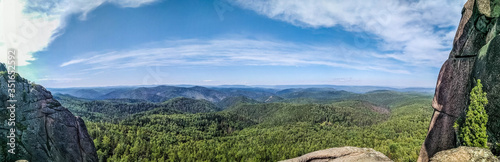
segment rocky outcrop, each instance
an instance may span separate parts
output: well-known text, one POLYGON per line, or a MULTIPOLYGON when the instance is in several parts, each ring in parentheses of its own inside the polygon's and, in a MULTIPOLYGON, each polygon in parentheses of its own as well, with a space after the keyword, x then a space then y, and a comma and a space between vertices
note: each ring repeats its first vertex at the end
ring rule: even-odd
POLYGON ((478 161, 491 162, 499 162, 499 159, 498 159, 494 156, 490 150, 484 148, 470 147, 460 147, 458 148, 452 149, 436 153, 430 160, 432 162, 474 162, 478 161))
POLYGON ((27 160, 31 162, 59 161, 88 162, 98 161, 95 147, 92 140, 87 131, 84 121, 80 118, 76 117, 53 98, 50 92, 40 85, 32 84, 18 75, 15 80, 15 95, 13 99, 18 100, 15 103, 15 127, 7 122, 13 117, 9 113, 13 110, 6 108, 12 104, 6 100, 10 99, 8 88, 9 75, 5 71, 5 65, 0 64, 0 104, 5 106, 0 107, 0 121, 2 121, 2 125, 0 125, 0 136, 4 139, 8 136, 14 135, 15 143, 15 154, 7 153, 11 147, 6 140, 0 140, 1 149, 0 156, 0 161, 6 161, 27 160), (15 132, 11 134, 10 129, 15 128, 15 132))
POLYGON ((283 162, 342 162, 346 161, 367 162, 390 162, 391 160, 385 155, 370 148, 345 147, 341 147, 337 148, 333 148, 312 152, 299 157, 282 161, 283 162))
POLYGON ((500 49, 500 37, 496 36, 500 33, 500 3, 496 0, 468 0, 464 6, 460 23, 454 39, 453 46, 448 59, 443 65, 439 74, 432 106, 435 110, 431 120, 428 133, 420 152, 419 161, 429 161, 429 158, 440 151, 455 148, 457 142, 455 130, 452 126, 458 118, 464 117, 469 100, 469 92, 475 84, 475 79, 481 79, 483 85, 483 89, 487 94, 489 103, 485 108, 490 118, 488 125, 488 133, 490 137, 489 142, 495 141, 500 138, 500 49))

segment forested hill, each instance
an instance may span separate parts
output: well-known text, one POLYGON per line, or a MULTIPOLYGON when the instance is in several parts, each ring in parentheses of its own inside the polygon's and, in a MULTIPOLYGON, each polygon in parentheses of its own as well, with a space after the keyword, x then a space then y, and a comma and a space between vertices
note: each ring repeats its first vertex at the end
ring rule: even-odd
POLYGON ((68 106, 71 111, 78 116, 91 121, 119 121, 134 114, 140 113, 151 114, 171 114, 194 113, 215 112, 220 109, 214 104, 205 100, 199 100, 181 97, 172 99, 163 103, 157 103, 133 99, 121 99, 99 100, 90 100, 78 98, 69 95, 55 94, 55 98, 64 105, 68 106))
MULTIPOLYGON (((233 89, 214 88, 209 92, 215 95, 235 93, 218 100, 209 100, 192 97, 174 97, 162 102, 153 102, 146 98, 90 99, 86 99, 63 94, 54 95, 64 106, 87 121, 90 135, 94 138, 100 160, 108 161, 216 161, 276 161, 296 157, 317 150, 342 146, 370 147, 385 154, 395 161, 415 160, 429 124, 428 117, 433 110, 429 107, 431 96, 418 93, 387 91, 377 91, 361 94, 332 89, 302 88, 282 90, 259 89, 233 89)), ((185 90, 177 92, 185 94, 185 90)))
POLYGON ((376 106, 368 102, 362 101, 349 100, 347 101, 338 102, 331 104, 301 104, 279 103, 249 104, 239 104, 226 110, 227 112, 237 114, 248 118, 256 122, 268 125, 283 125, 288 123, 305 122, 312 123, 339 124, 347 126, 366 126, 374 124, 384 120, 389 116, 389 109, 381 108, 379 112, 374 109, 376 106))

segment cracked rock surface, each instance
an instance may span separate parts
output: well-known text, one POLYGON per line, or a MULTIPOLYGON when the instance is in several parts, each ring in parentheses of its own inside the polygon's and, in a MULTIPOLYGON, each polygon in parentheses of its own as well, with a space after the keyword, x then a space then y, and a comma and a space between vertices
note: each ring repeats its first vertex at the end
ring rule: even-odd
POLYGON ((6 71, 5 65, 0 63, 0 103, 3 107, 0 107, 0 120, 2 123, 0 126, 0 136, 6 140, 11 128, 15 128, 15 139, 16 141, 15 154, 8 153, 9 146, 7 144, 7 140, 0 141, 0 161, 4 161, 27 160, 31 162, 61 161, 74 162, 96 162, 98 161, 95 147, 92 140, 87 131, 84 121, 80 118, 76 117, 53 98, 50 92, 40 85, 31 84, 25 79, 17 75, 15 85, 15 97, 16 101, 15 117, 16 125, 13 127, 8 125, 10 111, 7 109, 9 96, 7 84, 8 84, 8 74, 6 71))
POLYGON ((489 162, 499 162, 499 160, 494 156, 490 150, 484 148, 470 147, 461 147, 457 148, 444 151, 439 152, 429 160, 432 162, 476 162, 480 161, 489 162))
POLYGON ((485 109, 489 116, 489 120, 487 124, 487 129, 490 143, 496 143, 500 138, 500 38, 498 35, 500 32, 500 0, 468 0, 465 4, 462 10, 462 17, 455 36, 452 49, 448 59, 443 65, 440 71, 436 86, 435 94, 432 104, 434 111, 429 128, 427 136, 421 148, 418 161, 426 162, 438 152, 450 149, 457 147, 456 133, 453 125, 456 120, 465 116, 465 111, 469 103, 469 94, 477 79, 480 79, 483 85, 483 91, 487 93, 489 104, 486 105, 485 109))
POLYGON ((283 162, 342 162, 346 161, 367 162, 391 162, 391 160, 385 155, 370 148, 365 148, 351 147, 343 147, 333 148, 312 152, 299 157, 282 161, 283 162))

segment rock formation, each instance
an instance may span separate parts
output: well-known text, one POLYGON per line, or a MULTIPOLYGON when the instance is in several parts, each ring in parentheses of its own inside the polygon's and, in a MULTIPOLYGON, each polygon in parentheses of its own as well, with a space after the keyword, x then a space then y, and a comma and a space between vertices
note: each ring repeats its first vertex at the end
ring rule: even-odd
POLYGON ((494 156, 490 150, 484 148, 470 147, 461 147, 453 149, 452 149, 436 153, 430 160, 432 162, 474 162, 478 161, 493 162, 499 162, 499 160, 494 156))
POLYGON ((346 161, 367 162, 390 162, 391 160, 385 155, 370 148, 345 147, 341 147, 337 148, 333 148, 312 152, 299 157, 282 161, 283 162, 342 162, 346 161))
POLYGON ((500 1, 496 0, 468 0, 464 6, 460 23, 454 39, 453 46, 448 59, 443 65, 440 71, 432 104, 435 111, 432 117, 427 136, 420 152, 419 161, 426 161, 439 151, 456 148, 456 135, 453 125, 458 118, 464 116, 469 100, 469 92, 475 84, 475 79, 481 79, 489 102, 485 109, 490 117, 488 124, 488 133, 490 137, 489 141, 498 141, 500 134, 500 37, 496 36, 500 33, 500 1))
POLYGON ((57 101, 53 99, 51 93, 43 87, 39 85, 28 83, 27 80, 16 74, 14 99, 18 101, 15 104, 15 126, 8 123, 11 118, 11 109, 8 109, 11 103, 6 100, 10 99, 8 88, 9 75, 4 64, 0 64, 0 104, 5 106, 0 107, 0 121, 2 121, 2 125, 0 125, 1 146, 0 161, 6 161, 27 160, 31 162, 44 161, 63 161, 86 162, 94 162, 98 161, 95 147, 91 138, 88 133, 83 120, 75 116, 65 108, 57 101), (8 143, 9 138, 6 137, 15 135, 15 147, 14 154, 8 153, 8 151, 11 147, 8 143), (15 128, 15 132, 11 134, 10 129, 15 128))

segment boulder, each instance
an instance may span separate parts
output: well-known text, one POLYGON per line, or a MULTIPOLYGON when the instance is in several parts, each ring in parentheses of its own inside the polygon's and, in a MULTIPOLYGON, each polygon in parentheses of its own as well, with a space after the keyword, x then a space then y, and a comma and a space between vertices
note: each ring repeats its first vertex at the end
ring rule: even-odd
POLYGON ((312 152, 299 157, 282 161, 283 162, 343 162, 347 161, 366 162, 392 162, 389 158, 383 154, 370 148, 363 148, 351 147, 343 147, 333 148, 312 152))
MULTIPOLYGON (((9 98, 8 87, 8 74, 4 71, 0 71, 0 104, 5 105, 0 108, 0 121, 4 122, 0 126, 0 136, 5 137, 9 134, 11 128, 15 128, 15 154, 8 153, 7 140, 0 141, 1 148, 0 157, 0 161, 6 161, 27 160, 31 162, 60 161, 87 162, 97 162, 98 160, 96 151, 93 142, 88 133, 85 124, 83 120, 75 116, 52 97, 51 93, 42 86, 30 83, 25 79, 17 75, 15 82, 15 90, 14 97, 17 101, 15 107, 15 126, 10 126, 7 122, 10 118, 9 111, 6 107, 12 103, 6 102, 9 98)), ((5 70, 4 64, 0 64, 0 70, 5 70)))
POLYGON ((457 148, 439 152, 433 156, 430 160, 432 162, 480 162, 478 161, 485 162, 499 162, 499 159, 494 156, 490 150, 484 148, 470 147, 459 147, 457 148))

